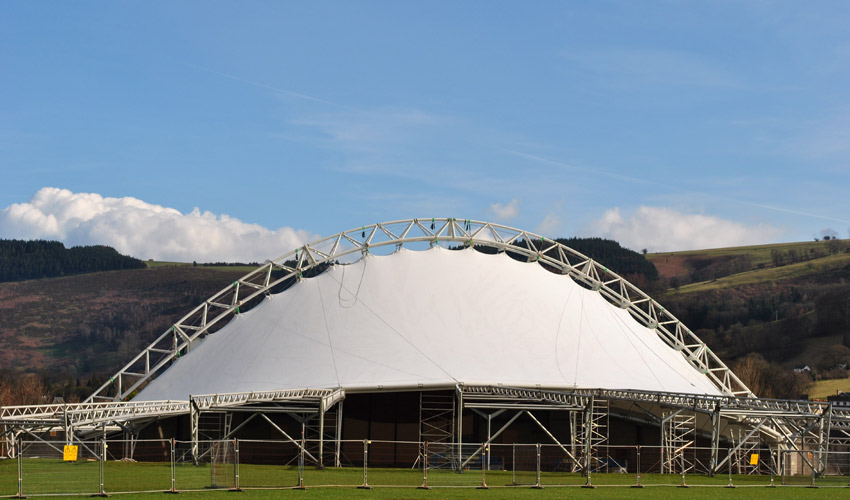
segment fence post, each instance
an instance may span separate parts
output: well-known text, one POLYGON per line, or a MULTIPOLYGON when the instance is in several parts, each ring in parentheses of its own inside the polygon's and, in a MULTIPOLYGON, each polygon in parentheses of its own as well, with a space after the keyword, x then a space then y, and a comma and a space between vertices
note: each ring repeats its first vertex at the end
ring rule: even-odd
POLYGON ((531 488, 538 489, 542 489, 541 480, 540 482, 541 474, 541 447, 540 443, 536 443, 536 484, 531 488))
POLYGON ((776 455, 771 448, 770 452, 771 458, 771 462, 770 471, 771 475, 769 487, 776 487, 774 480, 777 466, 778 466, 776 458, 776 455))
MULTIPOLYGON (((811 467, 811 481, 810 485, 806 486, 809 488, 818 488, 815 483, 816 472, 815 467, 811 467)), ((814 457, 812 460, 814 461, 814 457)))
POLYGON ((106 446, 105 438, 101 438, 101 447, 99 459, 99 490, 97 496, 106 497, 104 489, 104 463, 106 459, 106 446))
POLYGON ((426 441, 423 448, 423 484, 417 488, 420 489, 431 489, 427 483, 427 477, 429 464, 428 459, 428 442, 426 441))
POLYGON ((305 448, 306 444, 304 435, 305 435, 302 425, 302 435, 301 444, 298 462, 298 484, 297 489, 306 489, 304 482, 304 474, 305 452, 305 448))
POLYGON ((233 442, 234 450, 234 487, 231 491, 241 491, 239 484, 239 451, 238 440, 234 438, 233 442))
POLYGON ((176 487, 175 454, 175 438, 170 438, 170 463, 171 483, 171 489, 164 493, 177 493, 176 487))
POLYGON ((367 482, 368 455, 368 446, 370 441, 364 438, 363 443, 363 484, 357 487, 359 489, 371 489, 367 482))
POLYGON ((591 452, 590 453, 591 448, 589 446, 585 446, 586 454, 585 460, 586 474, 586 483, 581 488, 588 488, 592 489, 596 487, 592 485, 592 481, 591 477, 592 473, 591 471, 592 467, 591 452))
POLYGON ((728 473, 728 483, 726 488, 735 488, 732 479, 732 459, 731 455, 732 451, 730 447, 727 450, 728 473))
POLYGON ((22 462, 22 441, 19 436, 15 444, 17 449, 16 450, 17 463, 18 473, 18 498, 23 498, 22 485, 22 475, 23 471, 22 462))
POLYGON ((485 455, 487 451, 486 443, 482 443, 480 456, 481 458, 481 470, 482 474, 481 483, 476 489, 489 489, 486 483, 485 455))
POLYGON ((641 465, 640 458, 641 456, 640 445, 636 445, 637 455, 637 459, 636 480, 636 484, 631 487, 635 488, 643 488, 643 485, 641 483, 641 465))
POLYGON ((512 448, 512 483, 514 486, 517 484, 516 479, 516 443, 513 443, 512 448))

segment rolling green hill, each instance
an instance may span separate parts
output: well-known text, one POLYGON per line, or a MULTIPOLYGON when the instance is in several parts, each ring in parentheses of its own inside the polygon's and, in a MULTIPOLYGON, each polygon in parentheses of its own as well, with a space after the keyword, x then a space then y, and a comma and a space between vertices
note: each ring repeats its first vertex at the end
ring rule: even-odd
POLYGON ((733 365, 755 356, 772 373, 762 396, 793 397, 808 391, 808 373, 794 373, 792 368, 809 365, 815 378, 846 377, 847 371, 839 367, 850 360, 850 242, 844 240, 823 241, 653 254, 646 255, 656 266, 668 290, 658 299, 726 361, 733 365))

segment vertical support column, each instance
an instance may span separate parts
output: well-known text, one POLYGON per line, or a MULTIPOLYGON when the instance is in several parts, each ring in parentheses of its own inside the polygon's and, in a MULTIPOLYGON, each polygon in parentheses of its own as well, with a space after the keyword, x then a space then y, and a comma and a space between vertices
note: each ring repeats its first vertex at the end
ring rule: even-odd
MULTIPOLYGON (((487 417, 487 438, 486 442, 488 443, 488 449, 486 465, 486 470, 489 471, 490 469, 490 461, 489 444, 492 438, 491 431, 491 423, 493 414, 488 412, 487 417)), ((482 469, 485 467, 482 463, 482 469)))
POLYGON ((427 481, 427 477, 429 465, 428 460, 428 442, 426 441, 423 445, 423 458, 422 462, 423 466, 423 484, 417 488, 420 489, 432 489, 428 485, 427 481))
MULTIPOLYGON (((578 424, 577 419, 578 411, 569 411, 570 421, 570 430, 571 444, 570 451, 573 457, 578 457, 578 424)), ((576 472, 578 465, 574 460, 571 468, 571 472, 576 472)))
POLYGON ((100 444, 100 453, 98 458, 99 464, 99 487, 98 492, 96 496, 102 497, 106 497, 104 486, 104 463, 106 459, 106 445, 105 438, 102 437, 100 444))
POLYGON ((199 461, 199 424, 200 412, 190 395, 190 424, 191 430, 191 448, 193 463, 194 465, 198 465, 199 461))
POLYGON ((591 444, 592 440, 593 408, 594 397, 591 395, 588 399, 584 415, 584 441, 583 445, 585 457, 585 462, 584 464, 587 480, 586 487, 591 484, 590 480, 592 464, 591 456, 592 450, 591 444))
POLYGON ((323 398, 320 403, 319 420, 319 433, 318 466, 320 469, 324 469, 324 461, 323 457, 324 449, 324 428, 325 418, 326 404, 323 398))
POLYGON ((16 442, 16 447, 15 454, 17 458, 18 480, 18 498, 24 498, 22 488, 22 477, 23 473, 22 460, 22 444, 21 439, 19 436, 16 442))
POLYGON ((482 443, 481 448, 480 454, 481 458, 481 471, 482 475, 481 480, 481 484, 476 489, 489 489, 486 483, 486 477, 485 456, 489 456, 488 449, 488 442, 482 443))
POLYGON ((813 478, 812 482, 814 485, 814 476, 822 471, 823 463, 823 455, 825 422, 825 417, 822 413, 819 418, 818 432, 816 450, 816 454, 812 469, 812 474, 813 478))
POLYGON ((241 491, 239 484, 239 449, 238 440, 234 438, 233 442, 234 448, 234 489, 231 491, 241 491))
POLYGON ((64 429, 65 438, 66 442, 65 445, 73 445, 73 432, 70 425, 67 411, 63 411, 64 429))
POLYGON ((635 488, 643 488, 641 481, 641 448, 639 444, 636 447, 636 484, 631 487, 635 488))
POLYGON ((533 488, 538 489, 542 489, 541 480, 541 444, 536 442, 536 482, 533 488))
POLYGON ((458 401, 457 422, 457 454, 456 458, 457 470, 460 471, 461 469, 460 465, 463 459, 462 456, 463 416, 463 394, 459 387, 456 389, 458 401))
POLYGON ((732 476, 732 450, 730 447, 727 451, 728 471, 728 481, 727 488, 733 488, 735 487, 733 483, 732 476))
POLYGON ((301 445, 299 455, 298 466, 299 470, 298 477, 298 484, 297 489, 306 489, 304 482, 305 449, 306 445, 304 425, 302 422, 301 445))
POLYGON ((818 444, 818 469, 817 473, 820 477, 826 470, 828 460, 829 442, 829 437, 831 429, 832 402, 829 402, 825 412, 826 413, 821 415, 820 422, 820 428, 818 444))
POLYGON ((176 465, 175 460, 175 438, 170 438, 170 462, 171 484, 171 489, 166 493, 177 493, 176 486, 176 473, 175 469, 176 465))
POLYGON ((512 484, 515 485, 517 484, 516 479, 516 444, 515 442, 512 446, 512 484))
MULTIPOLYGON (((771 455, 771 468, 770 472, 771 476, 770 483, 769 487, 775 487, 774 478, 777 468, 777 464, 776 453, 772 447, 768 446, 769 451, 771 455)), ((779 448, 777 444, 777 450, 779 448)))
POLYGON ((712 419, 711 453, 708 473, 709 477, 714 477, 718 461, 719 451, 720 429, 721 418, 720 417, 720 408, 719 403, 717 403, 711 417, 712 419))
POLYGON ((335 447, 335 453, 334 466, 338 468, 341 466, 340 460, 341 454, 341 443, 343 412, 343 400, 340 400, 337 404, 336 438, 335 447))
POLYGON ((367 477, 368 465, 368 447, 370 442, 368 439, 363 439, 363 484, 357 487, 359 489, 371 489, 371 486, 368 485, 367 477))

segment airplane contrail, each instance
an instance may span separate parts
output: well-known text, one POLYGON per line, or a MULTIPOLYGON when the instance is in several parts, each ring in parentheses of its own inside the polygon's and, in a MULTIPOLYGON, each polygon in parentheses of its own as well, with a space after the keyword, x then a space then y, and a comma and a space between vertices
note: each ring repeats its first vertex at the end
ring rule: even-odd
POLYGON ((299 99, 337 106, 346 107, 341 104, 304 94, 285 89, 274 87, 269 85, 239 77, 225 73, 200 66, 189 64, 190 67, 226 78, 275 92, 285 94, 299 99))

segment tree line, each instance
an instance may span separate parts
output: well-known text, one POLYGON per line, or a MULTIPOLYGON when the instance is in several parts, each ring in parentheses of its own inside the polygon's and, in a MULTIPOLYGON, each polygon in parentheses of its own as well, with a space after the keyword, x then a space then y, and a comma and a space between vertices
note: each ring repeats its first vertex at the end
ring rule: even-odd
POLYGON ((138 259, 120 254, 113 248, 101 245, 89 246, 78 246, 66 248, 62 242, 39 240, 0 240, 0 282, 8 282, 64 276, 102 271, 145 268, 145 263, 138 259))

